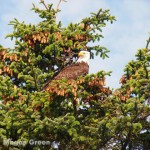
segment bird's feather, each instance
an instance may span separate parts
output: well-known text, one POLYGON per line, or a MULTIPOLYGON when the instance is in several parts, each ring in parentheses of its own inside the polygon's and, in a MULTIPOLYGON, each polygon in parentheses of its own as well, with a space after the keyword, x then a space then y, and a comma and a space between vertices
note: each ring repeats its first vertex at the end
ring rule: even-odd
POLYGON ((56 80, 62 80, 60 79, 64 78, 68 80, 72 79, 74 80, 78 78, 79 76, 83 76, 87 74, 88 74, 89 69, 89 65, 85 62, 78 62, 76 63, 71 65, 64 68, 52 79, 48 81, 47 82, 43 88, 42 89, 42 90, 46 90, 49 85, 51 82, 51 81, 56 80))

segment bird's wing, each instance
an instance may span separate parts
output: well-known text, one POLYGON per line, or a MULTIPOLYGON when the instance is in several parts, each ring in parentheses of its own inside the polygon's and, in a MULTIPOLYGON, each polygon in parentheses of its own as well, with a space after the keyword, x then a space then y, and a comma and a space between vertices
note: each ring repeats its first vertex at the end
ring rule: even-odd
POLYGON ((68 80, 70 79, 74 79, 74 80, 78 78, 79 76, 83 76, 87 74, 89 70, 89 68, 88 64, 84 62, 80 62, 80 63, 73 64, 69 66, 66 67, 59 72, 58 75, 57 75, 52 79, 48 81, 47 82, 42 89, 43 90, 45 90, 53 80, 62 80, 60 79, 64 78, 68 80))
POLYGON ((77 77, 82 76, 88 73, 89 69, 89 67, 87 63, 83 62, 79 63, 77 63, 66 67, 61 71, 60 72, 54 79, 57 80, 59 80, 63 78, 70 79, 77 79, 77 77))

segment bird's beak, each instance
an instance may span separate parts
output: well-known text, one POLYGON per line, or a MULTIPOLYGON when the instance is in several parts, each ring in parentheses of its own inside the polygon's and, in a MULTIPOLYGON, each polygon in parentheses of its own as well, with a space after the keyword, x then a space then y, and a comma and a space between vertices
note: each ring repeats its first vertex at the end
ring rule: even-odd
POLYGON ((78 57, 79 55, 79 57, 84 55, 83 52, 79 52, 78 57))

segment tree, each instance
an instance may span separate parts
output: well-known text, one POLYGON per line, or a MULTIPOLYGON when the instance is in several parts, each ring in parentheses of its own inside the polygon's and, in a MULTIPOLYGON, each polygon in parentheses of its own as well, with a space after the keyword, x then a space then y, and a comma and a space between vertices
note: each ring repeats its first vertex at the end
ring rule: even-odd
POLYGON ((61 21, 57 22, 57 14, 59 11, 60 0, 56 9, 54 9, 52 4, 47 4, 42 0, 40 3, 46 8, 41 10, 33 4, 33 9, 39 16, 43 20, 36 25, 21 23, 16 19, 9 23, 14 27, 14 32, 8 35, 11 39, 15 38, 15 45, 14 49, 0 47, 0 98, 2 102, 0 112, 0 140, 1 148, 10 149, 53 149, 52 144, 54 141, 58 143, 59 149, 65 150, 66 149, 109 149, 113 144, 114 149, 129 149, 146 146, 148 145, 150 124, 148 119, 149 113, 149 106, 145 102, 149 100, 150 82, 149 66, 150 56, 148 46, 144 49, 139 50, 136 56, 138 60, 130 62, 125 69, 125 74, 121 79, 122 86, 114 91, 110 90, 105 84, 106 76, 111 74, 111 72, 100 71, 96 74, 87 75, 84 77, 80 77, 76 80, 69 80, 64 79, 57 81, 53 81, 48 90, 43 92, 42 88, 48 80, 53 80, 54 76, 58 74, 61 69, 73 63, 77 60, 77 53, 82 49, 90 50, 92 60, 96 54, 103 58, 108 57, 108 49, 99 45, 93 46, 88 46, 89 42, 95 42, 103 38, 102 29, 109 20, 112 24, 116 17, 110 15, 108 10, 99 9, 98 13, 91 13, 90 17, 84 18, 78 23, 71 23, 66 27, 62 26, 61 21))
POLYGON ((120 118, 116 120, 118 121, 118 123, 116 127, 116 129, 121 136, 118 137, 120 141, 122 149, 126 149, 128 146, 130 150, 135 148, 142 149, 149 149, 150 147, 149 143, 150 139, 150 105, 149 107, 150 101, 150 55, 148 47, 150 41, 150 37, 147 42, 146 48, 140 49, 138 51, 136 55, 136 60, 134 61, 129 62, 124 69, 125 73, 120 80, 120 82, 122 85, 120 89, 116 90, 114 94, 116 98, 120 100, 121 102, 121 106, 119 103, 120 109, 120 115, 119 113, 120 118))
MULTIPOLYGON (((149 146, 150 136, 150 108, 149 104, 150 96, 150 76, 149 72, 150 72, 149 68, 150 64, 150 56, 148 46, 150 40, 149 38, 146 48, 141 49, 137 52, 136 56, 136 60, 134 62, 133 60, 127 64, 124 70, 125 73, 120 80, 121 85, 122 84, 120 88, 115 90, 113 93, 113 95, 110 99, 110 105, 108 117, 105 117, 105 120, 103 120, 103 123, 108 132, 111 139, 109 142, 108 148, 112 146, 122 150, 129 149, 149 149, 150 145, 149 146)), ((107 106, 108 100, 107 102, 106 100, 106 108, 107 106)))

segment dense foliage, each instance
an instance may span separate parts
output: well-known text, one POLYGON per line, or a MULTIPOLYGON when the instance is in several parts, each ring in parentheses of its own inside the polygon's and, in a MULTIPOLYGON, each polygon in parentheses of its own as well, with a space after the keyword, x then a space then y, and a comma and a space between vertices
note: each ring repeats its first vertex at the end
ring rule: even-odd
POLYGON ((96 74, 91 74, 84 77, 80 77, 76 80, 69 81, 65 79, 53 82, 45 92, 41 90, 44 85, 48 80, 52 80, 57 73, 62 69, 76 61, 78 52, 82 49, 89 51, 93 60, 94 55, 98 55, 102 58, 108 57, 107 53, 110 51, 106 48, 99 45, 89 46, 89 43, 99 41, 103 37, 101 28, 105 27, 107 22, 113 23, 115 17, 110 15, 108 10, 99 9, 98 13, 91 13, 90 17, 84 18, 78 23, 71 23, 66 27, 62 26, 61 21, 57 22, 57 15, 60 2, 55 10, 52 4, 48 5, 41 0, 41 4, 46 7, 42 10, 33 5, 33 9, 38 15, 43 20, 36 25, 31 24, 27 25, 23 22, 20 23, 16 18, 9 23, 14 27, 13 33, 8 35, 11 39, 15 39, 15 45, 14 49, 0 47, 0 98, 1 102, 0 107, 0 149, 51 149, 56 146, 63 150, 68 149, 87 149, 91 150, 104 149, 131 149, 136 148, 143 149, 149 147, 150 135, 150 123, 148 118, 150 114, 150 109, 149 105, 150 97, 150 51, 148 47, 150 40, 148 40, 146 48, 138 50, 135 61, 129 62, 125 68, 125 73, 120 80, 121 87, 113 91, 106 86, 106 76, 111 74, 111 72, 100 71, 96 74), (31 144, 31 139, 34 141, 45 141, 46 143, 31 144), (22 144, 15 145, 17 142, 22 144), (58 144, 53 145, 54 142, 58 144), (20 143, 24 141, 26 143, 20 143))

